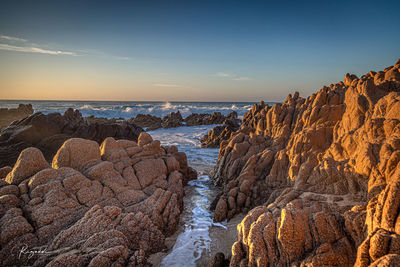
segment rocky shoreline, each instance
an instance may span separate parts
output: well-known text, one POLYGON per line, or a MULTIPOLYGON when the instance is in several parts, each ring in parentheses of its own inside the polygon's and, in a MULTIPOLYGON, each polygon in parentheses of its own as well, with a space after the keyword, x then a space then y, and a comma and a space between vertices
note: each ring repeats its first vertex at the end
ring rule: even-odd
POLYGON ((214 112, 211 114, 204 114, 192 113, 184 119, 181 114, 178 110, 177 112, 173 112, 167 115, 162 118, 148 114, 139 114, 135 117, 127 121, 146 129, 148 131, 155 130, 161 128, 174 128, 184 126, 213 125, 211 124, 225 124, 238 125, 239 121, 237 117, 237 113, 234 111, 230 113, 225 116, 218 112, 214 112))
POLYGON ((124 122, 104 121, 88 121, 84 119, 79 111, 70 108, 62 115, 58 113, 43 114, 39 112, 14 121, 0 132, 0 167, 9 166, 13 166, 22 150, 29 147, 36 147, 40 149, 46 158, 50 163, 57 151, 65 141, 71 138, 82 138, 96 141, 100 144, 108 137, 113 137, 117 139, 124 139, 136 141, 139 135, 144 130, 136 125, 124 122))
MULTIPOLYGON (((183 186, 197 177, 196 171, 189 167, 185 153, 178 151, 176 147, 161 147, 159 141, 155 141, 139 126, 130 120, 89 117, 84 118, 78 110, 68 109, 64 114, 54 113, 46 114, 36 113, 32 113, 7 117, 13 122, 1 131, 0 144, 0 156, 2 167, 0 171, 0 192, 2 201, 0 210, 1 232, 4 237, 0 253, 1 262, 7 266, 13 265, 54 266, 69 264, 76 265, 104 265, 119 264, 133 266, 147 266, 149 255, 166 249, 174 238, 172 234, 177 230, 179 220, 183 207, 183 186), (103 225, 96 228, 90 227, 93 223, 103 225), (34 258, 29 256, 33 250, 34 258)), ((211 114, 193 114, 182 120, 185 126, 200 125, 210 125, 224 122, 238 124, 237 113, 233 112, 226 117, 217 112, 211 114)), ((175 119, 181 115, 177 112, 165 117, 162 126, 166 128, 184 126, 175 119)), ((14 110, 6 110, 9 114, 15 114, 14 110)), ((20 106, 17 110, 25 109, 20 106)))
POLYGON ((370 72, 360 78, 346 73, 344 81, 325 87, 305 100, 297 93, 288 96, 284 103, 270 107, 263 103, 257 104, 245 115, 240 129, 228 140, 221 143, 218 163, 211 174, 215 183, 223 188, 223 192, 215 201, 215 221, 228 220, 240 212, 247 212, 247 216, 237 225, 238 233, 237 240, 232 247, 231 267, 238 266, 394 266, 400 265, 400 230, 399 225, 400 191, 400 59, 395 65, 378 72, 370 72))
POLYGON ((82 138, 96 141, 100 144, 108 137, 137 141, 139 134, 144 131, 143 128, 147 131, 163 128, 172 128, 184 126, 223 124, 222 126, 218 126, 206 136, 202 138, 203 147, 218 147, 221 141, 230 137, 230 134, 239 128, 239 122, 236 112, 232 112, 226 116, 222 115, 219 111, 211 114, 198 114, 194 113, 183 119, 179 112, 173 112, 162 119, 156 116, 139 114, 135 117, 128 120, 120 119, 97 118, 92 116, 88 117, 83 117, 79 110, 67 109, 64 114, 56 113, 45 114, 39 113, 33 114, 33 110, 32 105, 22 105, 21 103, 17 109, 0 109, 1 120, 0 122, 4 122, 2 131, 0 127, 0 167, 13 166, 22 150, 29 147, 36 147, 40 149, 49 163, 64 142, 70 138, 82 138), (221 135, 219 128, 224 129, 221 135))
MULTIPOLYGON (((15 115, 17 120, 0 132, 0 239, 1 244, 0 259, 4 266, 26 265, 39 266, 149 266, 148 257, 169 248, 183 209, 184 184, 197 177, 197 172, 188 166, 186 155, 174 146, 164 147, 143 130, 184 126, 222 124, 217 126, 201 139, 203 147, 219 147, 219 159, 211 174, 212 181, 223 190, 215 199, 212 206, 215 222, 229 221, 226 241, 220 232, 211 232, 212 237, 216 239, 208 266, 396 266, 400 263, 400 89, 400 59, 395 65, 378 72, 370 72, 360 78, 346 73, 344 81, 323 88, 308 98, 301 98, 298 92, 288 96, 284 102, 271 107, 262 102, 245 114, 240 125, 234 112, 224 117, 221 113, 205 114, 193 114, 183 119, 178 111, 161 118, 149 115, 139 115, 129 120, 83 117, 79 111, 70 109, 63 114, 33 114, 32 107, 21 107, 8 113, 7 121, 15 115), (231 248, 228 240, 236 240, 231 248)), ((198 264, 205 265, 207 261, 203 257, 198 264)))

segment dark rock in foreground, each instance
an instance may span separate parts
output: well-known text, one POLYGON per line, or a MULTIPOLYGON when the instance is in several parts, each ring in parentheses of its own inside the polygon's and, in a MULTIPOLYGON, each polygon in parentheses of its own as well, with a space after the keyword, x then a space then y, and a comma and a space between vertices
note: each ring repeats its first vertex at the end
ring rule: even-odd
POLYGON ((100 143, 107 137, 113 137, 116 139, 124 139, 136 141, 143 129, 133 123, 123 122, 119 123, 103 122, 88 122, 83 119, 81 114, 78 110, 68 109, 63 115, 56 113, 47 114, 37 113, 18 121, 14 121, 11 125, 1 131, 0 142, 0 168, 7 165, 12 166, 15 162, 20 152, 25 148, 32 146, 39 148, 43 153, 46 159, 50 160, 63 143, 69 138, 76 137, 93 140, 100 143))

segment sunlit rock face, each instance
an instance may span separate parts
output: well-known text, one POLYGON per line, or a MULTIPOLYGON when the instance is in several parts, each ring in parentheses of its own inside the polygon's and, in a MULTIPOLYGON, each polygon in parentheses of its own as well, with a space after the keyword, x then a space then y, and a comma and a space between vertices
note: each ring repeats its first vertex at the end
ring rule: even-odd
POLYGON ((147 133, 143 133, 138 137, 138 142, 108 138, 99 146, 97 142, 79 138, 73 138, 66 141, 54 156, 51 167, 45 160, 41 152, 36 148, 28 148, 22 151, 13 169, 3 170, 0 182, 0 240, 1 244, 0 259, 2 266, 26 265, 43 266, 144 266, 148 255, 164 248, 164 239, 176 230, 183 205, 183 185, 189 179, 195 178, 195 171, 187 166, 186 156, 175 147, 164 148, 147 133), (29 256, 31 250, 42 251, 33 254, 29 256))
POLYGON ((399 186, 400 180, 400 59, 395 65, 378 72, 370 72, 360 78, 346 73, 344 81, 324 87, 315 94, 305 99, 296 94, 288 96, 284 103, 270 107, 263 103, 257 104, 244 116, 241 128, 228 140, 221 143, 218 162, 213 171, 212 176, 216 184, 222 186, 223 192, 215 202, 215 221, 221 221, 232 218, 238 212, 249 212, 238 228, 238 239, 232 248, 231 266, 273 266, 277 265, 330 266, 349 266, 355 264, 359 266, 394 266, 400 264, 400 247, 398 243, 400 231, 400 221, 398 212, 400 204, 399 186))

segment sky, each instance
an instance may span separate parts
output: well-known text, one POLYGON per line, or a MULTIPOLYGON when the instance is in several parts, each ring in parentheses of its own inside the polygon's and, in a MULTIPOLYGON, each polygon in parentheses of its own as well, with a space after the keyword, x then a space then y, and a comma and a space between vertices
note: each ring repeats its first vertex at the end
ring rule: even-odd
POLYGON ((309 96, 323 86, 342 81, 347 71, 360 76, 371 70, 380 70, 395 63, 400 57, 400 0, 366 1, 210 1, 110 1, 61 0, 45 1, 2 0, 0 11, 0 99, 50 100, 199 101, 283 101, 290 92, 299 91, 302 96, 309 96))

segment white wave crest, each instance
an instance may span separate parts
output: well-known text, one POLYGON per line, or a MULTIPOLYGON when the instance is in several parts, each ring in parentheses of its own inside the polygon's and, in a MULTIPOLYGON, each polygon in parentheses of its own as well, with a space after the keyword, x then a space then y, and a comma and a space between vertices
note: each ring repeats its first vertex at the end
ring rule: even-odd
POLYGON ((165 102, 161 109, 164 110, 171 109, 175 109, 176 107, 177 106, 173 105, 169 102, 165 102))
POLYGON ((127 107, 122 111, 127 113, 131 113, 135 110, 134 109, 130 107, 127 107))

